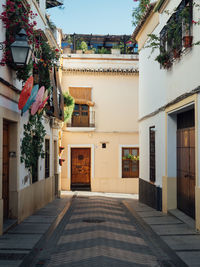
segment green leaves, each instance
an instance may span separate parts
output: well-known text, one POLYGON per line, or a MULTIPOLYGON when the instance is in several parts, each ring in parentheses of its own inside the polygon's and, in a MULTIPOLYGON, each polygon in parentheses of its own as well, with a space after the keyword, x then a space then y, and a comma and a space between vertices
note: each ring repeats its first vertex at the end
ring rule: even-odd
POLYGON ((32 168, 37 161, 39 157, 45 158, 44 157, 44 149, 43 151, 44 138, 46 134, 42 121, 42 113, 35 115, 34 116, 30 115, 29 120, 27 124, 24 124, 24 136, 21 145, 21 159, 20 157, 21 163, 25 163, 25 168, 27 168, 31 174, 32 168))
POLYGON ((71 116, 73 112, 74 108, 74 100, 72 96, 71 95, 70 96, 68 92, 63 92, 64 102, 64 122, 66 122, 71 116))

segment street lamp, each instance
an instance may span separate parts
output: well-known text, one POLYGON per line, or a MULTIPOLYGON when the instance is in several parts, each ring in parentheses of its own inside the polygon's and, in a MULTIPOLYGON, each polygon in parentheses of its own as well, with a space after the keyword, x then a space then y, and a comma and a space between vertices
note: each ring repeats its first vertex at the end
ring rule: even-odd
POLYGON ((13 62, 16 66, 23 67, 28 64, 31 56, 31 48, 29 44, 28 43, 28 38, 26 33, 24 29, 21 29, 19 33, 17 34, 16 35, 15 41, 10 45, 13 61, 13 62))

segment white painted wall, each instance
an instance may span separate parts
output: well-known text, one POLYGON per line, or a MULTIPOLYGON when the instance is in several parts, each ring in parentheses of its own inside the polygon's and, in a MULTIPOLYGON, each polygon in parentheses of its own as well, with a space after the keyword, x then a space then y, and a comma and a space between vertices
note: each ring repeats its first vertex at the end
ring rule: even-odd
MULTIPOLYGON (((140 59, 139 64, 140 71, 139 80, 139 116, 140 120, 144 116, 148 115, 162 107, 179 96, 194 89, 200 85, 199 64, 200 66, 200 46, 193 46, 192 49, 188 49, 181 57, 180 60, 176 60, 171 68, 167 70, 165 69, 160 69, 160 66, 158 62, 154 60, 159 51, 155 51, 152 55, 150 48, 141 49, 139 56, 140 59)), ((160 113, 149 118, 142 120, 139 124, 140 146, 140 177, 145 180, 149 181, 149 127, 155 125, 156 129, 156 185, 162 185, 161 177, 165 175, 165 119, 164 112, 160 112, 160 113)), ((168 165, 170 164, 174 165, 176 161, 176 155, 170 153, 171 149, 174 152, 173 145, 175 145, 174 135, 170 131, 176 127, 176 123, 170 116, 168 119, 168 124, 171 128, 168 132, 168 138, 171 142, 168 153, 168 165)), ((166 23, 170 16, 165 13, 160 14, 160 22, 153 32, 153 33, 158 35, 166 23)), ((193 25, 193 30, 194 42, 200 40, 200 26, 193 25)), ((169 2, 166 8, 170 12, 178 6, 181 1, 179 0, 174 0, 169 2)), ((194 8, 194 20, 198 20, 200 16, 200 11, 194 8)), ((168 175, 176 178, 176 173, 168 168, 168 175)))
POLYGON ((156 178, 155 185, 160 186, 162 186, 162 176, 164 175, 165 171, 165 154, 163 150, 165 146, 165 116, 164 112, 161 113, 151 118, 145 120, 139 123, 139 133, 140 155, 140 172, 139 177, 147 181, 149 181, 149 127, 154 126, 155 126, 155 136, 156 140, 155 144, 156 148, 156 178))

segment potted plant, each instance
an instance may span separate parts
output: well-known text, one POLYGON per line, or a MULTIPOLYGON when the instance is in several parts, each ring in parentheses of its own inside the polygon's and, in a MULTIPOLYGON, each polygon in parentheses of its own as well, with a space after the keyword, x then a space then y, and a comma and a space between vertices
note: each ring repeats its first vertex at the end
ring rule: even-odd
POLYGON ((84 41, 82 41, 80 45, 80 47, 83 53, 85 53, 88 49, 87 43, 84 41))
POLYGON ((121 53, 120 48, 121 48, 119 44, 114 44, 111 50, 111 54, 118 55, 121 53))
POLYGON ((72 40, 70 35, 68 35, 66 42, 67 40, 67 47, 64 48, 64 52, 70 54, 71 52, 71 50, 72 40))
POLYGON ((192 46, 193 36, 190 35, 190 8, 191 7, 187 6, 185 7, 184 7, 180 14, 181 18, 182 16, 183 30, 183 35, 184 33, 183 40, 183 44, 185 48, 188 48, 192 46))
POLYGON ((159 52, 161 53, 154 59, 157 61, 165 68, 169 68, 171 66, 170 53, 166 51, 162 50, 164 51, 159 52))

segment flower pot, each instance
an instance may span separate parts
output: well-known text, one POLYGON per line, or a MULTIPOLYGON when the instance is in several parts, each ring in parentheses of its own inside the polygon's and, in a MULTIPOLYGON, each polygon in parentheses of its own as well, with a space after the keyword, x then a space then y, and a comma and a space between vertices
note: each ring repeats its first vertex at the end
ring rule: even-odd
POLYGON ((111 54, 116 55, 120 55, 120 51, 121 53, 120 49, 111 49, 111 54))
POLYGON ((83 51, 81 50, 76 50, 76 54, 83 54, 83 51))
POLYGON ((65 160, 66 159, 59 159, 59 165, 62 166, 62 165, 65 160))
POLYGON ((163 63, 163 67, 166 69, 169 69, 172 65, 171 61, 169 60, 163 63))
POLYGON ((60 155, 61 153, 65 148, 66 147, 61 146, 60 145, 59 150, 60 155))
POLYGON ((192 47, 192 44, 193 36, 184 36, 183 39, 185 49, 186 48, 192 47))
POLYGON ((63 50, 63 52, 67 54, 71 54, 71 52, 72 52, 70 47, 65 47, 63 50))
POLYGON ((180 50, 174 49, 173 52, 173 57, 176 59, 180 57, 180 50))

